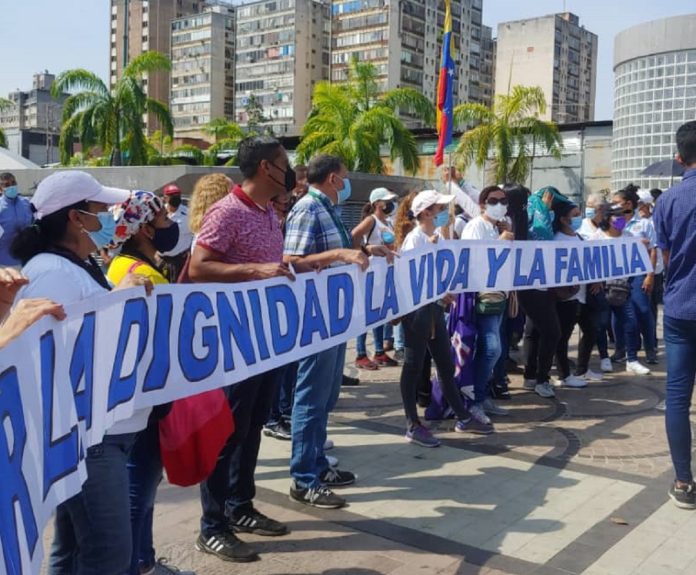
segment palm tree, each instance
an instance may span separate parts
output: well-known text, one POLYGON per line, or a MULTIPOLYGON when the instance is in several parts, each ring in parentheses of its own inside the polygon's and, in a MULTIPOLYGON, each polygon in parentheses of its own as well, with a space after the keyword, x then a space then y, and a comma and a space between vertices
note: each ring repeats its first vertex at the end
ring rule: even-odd
POLYGON ((335 84, 324 81, 316 84, 312 101, 312 110, 303 129, 303 138, 297 149, 298 161, 304 162, 317 152, 340 156, 348 169, 379 174, 385 170, 380 154, 380 147, 385 144, 389 148, 391 161, 401 158, 405 171, 414 174, 418 171, 419 163, 415 138, 399 116, 400 111, 412 114, 429 125, 433 125, 435 114, 434 105, 419 92, 410 88, 396 88, 380 94, 376 67, 370 63, 362 63, 354 59, 350 65, 347 83, 335 84))
MULTIPOLYGON (((15 105, 11 100, 4 98, 0 98, 0 112, 8 109, 15 105)), ((0 127, 0 147, 7 148, 7 140, 4 132, 0 127)))
POLYGON ((240 140, 244 138, 245 134, 242 128, 238 124, 221 117, 212 120, 203 127, 203 131, 213 137, 216 144, 222 140, 240 140))
POLYGON ((142 117, 146 112, 157 118, 164 133, 171 135, 173 131, 173 123, 168 107, 163 103, 146 96, 143 84, 143 77, 151 73, 171 69, 171 61, 161 53, 151 51, 142 54, 130 61, 123 74, 111 91, 97 75, 84 69, 68 70, 59 75, 52 87, 52 96, 57 97, 66 92, 72 93, 64 103, 60 145, 61 163, 68 164, 72 151, 74 138, 79 137, 84 151, 98 145, 104 154, 110 155, 112 165, 121 165, 124 155, 130 165, 142 165, 147 163, 147 143, 142 117))
POLYGON ((455 125, 473 126, 463 134, 456 150, 457 159, 464 169, 474 164, 483 169, 490 153, 493 152, 494 182, 507 182, 526 183, 537 147, 559 160, 563 146, 562 140, 555 123, 539 119, 546 111, 547 104, 542 90, 538 87, 515 86, 508 95, 499 95, 491 107, 474 103, 467 103, 457 106, 454 111, 455 125))

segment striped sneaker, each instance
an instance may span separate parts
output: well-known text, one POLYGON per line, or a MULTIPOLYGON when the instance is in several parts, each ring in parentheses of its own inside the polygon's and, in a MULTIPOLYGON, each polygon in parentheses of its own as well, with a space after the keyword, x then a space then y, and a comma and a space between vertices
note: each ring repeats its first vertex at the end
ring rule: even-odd
POLYGON ((260 559, 257 554, 249 545, 238 539, 232 532, 220 532, 207 537, 202 534, 200 534, 195 544, 197 550, 217 556, 221 560, 232 562, 252 562, 260 559))
POLYGON ((282 536, 289 532, 287 526, 266 516, 257 510, 253 508, 250 512, 236 516, 230 517, 230 525, 236 532, 249 533, 254 533, 263 536, 282 536))

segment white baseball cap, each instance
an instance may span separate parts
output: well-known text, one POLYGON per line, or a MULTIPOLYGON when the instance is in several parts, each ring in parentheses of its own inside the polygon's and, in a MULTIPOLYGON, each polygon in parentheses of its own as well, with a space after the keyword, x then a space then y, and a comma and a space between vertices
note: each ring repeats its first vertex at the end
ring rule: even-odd
POLYGON ((639 190, 637 193, 639 200, 640 203, 645 204, 651 205, 655 202, 652 196, 649 191, 643 190, 639 190))
POLYGON ((398 198, 398 195, 394 193, 383 187, 379 187, 372 190, 369 197, 369 203, 373 204, 378 201, 390 201, 398 198))
POLYGON ((436 204, 441 205, 447 205, 456 199, 454 195, 442 194, 434 190, 425 190, 418 193, 412 202, 411 210, 415 218, 424 210, 436 204))
POLYGON ((103 186, 91 175, 82 171, 68 170, 54 173, 42 180, 39 184, 31 200, 33 206, 35 210, 35 219, 39 220, 66 207, 70 206, 82 201, 90 201, 101 202, 109 205, 123 203, 130 197, 130 190, 103 186))

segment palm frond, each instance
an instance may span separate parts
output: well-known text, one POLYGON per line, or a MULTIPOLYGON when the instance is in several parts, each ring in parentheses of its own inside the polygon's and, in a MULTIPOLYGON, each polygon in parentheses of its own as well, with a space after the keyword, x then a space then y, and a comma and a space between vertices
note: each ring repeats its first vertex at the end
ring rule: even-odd
POLYGON ((51 93, 54 98, 58 98, 64 93, 83 92, 93 92, 101 94, 104 97, 108 97, 109 91, 107 87, 101 79, 95 74, 83 69, 73 69, 60 73, 52 85, 51 93))
POLYGON ((421 93, 414 89, 410 88, 398 88, 389 91, 380 98, 379 102, 392 110, 415 114, 419 119, 423 121, 429 126, 434 125, 435 119, 435 108, 432 102, 421 93))
POLYGON ((142 80, 143 75, 159 71, 167 71, 171 69, 171 60, 165 55, 156 51, 147 51, 132 59, 123 71, 123 77, 127 77, 139 80, 142 80))

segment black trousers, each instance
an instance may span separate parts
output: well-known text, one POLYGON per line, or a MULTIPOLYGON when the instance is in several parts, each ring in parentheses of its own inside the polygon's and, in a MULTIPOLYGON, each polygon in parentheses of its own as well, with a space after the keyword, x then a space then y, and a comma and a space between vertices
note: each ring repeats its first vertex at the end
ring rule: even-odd
POLYGON ((571 300, 569 301, 560 301, 556 303, 556 308, 559 320, 561 331, 561 335, 556 350, 556 365, 561 379, 567 378, 570 374, 570 370, 568 354, 569 341, 577 322, 578 314, 578 300, 571 300))
POLYGON ((525 359, 525 379, 534 379, 539 383, 549 382, 551 368, 561 335, 561 327, 555 304, 555 298, 551 292, 536 290, 525 290, 518 292, 519 303, 526 316, 526 320, 523 341, 523 352, 525 359))

